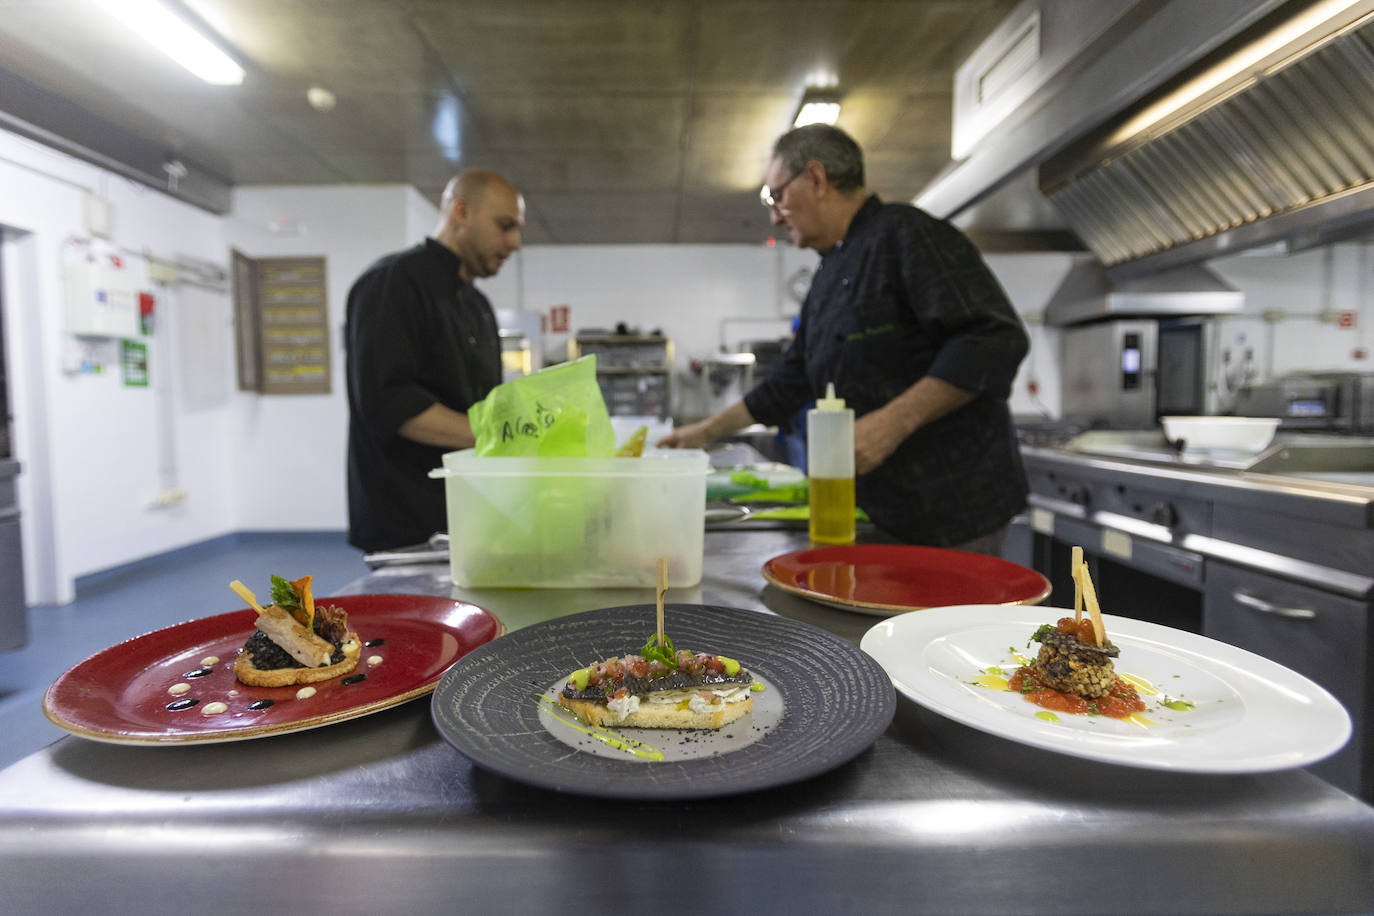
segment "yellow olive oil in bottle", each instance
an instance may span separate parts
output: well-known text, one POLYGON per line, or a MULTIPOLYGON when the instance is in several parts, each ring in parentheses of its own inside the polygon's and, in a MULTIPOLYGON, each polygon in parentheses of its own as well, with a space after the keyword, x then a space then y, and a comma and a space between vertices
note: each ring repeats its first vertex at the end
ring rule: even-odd
POLYGON ((807 450, 810 518, 809 531, 811 542, 824 545, 851 545, 855 540, 854 421, 854 410, 846 408, 844 400, 836 397, 833 383, 828 383, 825 397, 818 400, 815 407, 807 412, 807 450))

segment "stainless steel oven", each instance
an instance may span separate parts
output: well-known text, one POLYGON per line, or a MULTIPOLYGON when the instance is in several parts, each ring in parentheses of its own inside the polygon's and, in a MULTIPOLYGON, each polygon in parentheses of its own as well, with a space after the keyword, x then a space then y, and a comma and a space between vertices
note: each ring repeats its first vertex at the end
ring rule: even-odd
POLYGON ((1225 378, 1228 354, 1219 351, 1214 320, 1200 316, 1168 318, 1123 318, 1067 327, 1062 331, 1062 413, 1066 420, 1122 428, 1145 428, 1154 426, 1161 415, 1213 415, 1229 406, 1225 378))

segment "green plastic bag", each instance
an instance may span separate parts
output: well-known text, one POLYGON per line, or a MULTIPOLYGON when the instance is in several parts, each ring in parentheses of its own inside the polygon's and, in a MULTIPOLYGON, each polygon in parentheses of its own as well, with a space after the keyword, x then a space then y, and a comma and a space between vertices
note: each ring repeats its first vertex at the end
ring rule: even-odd
POLYGON ((616 449, 615 434, 597 380, 594 354, 498 385, 480 402, 471 407, 468 414, 476 440, 474 450, 477 456, 524 457, 611 457, 616 449))

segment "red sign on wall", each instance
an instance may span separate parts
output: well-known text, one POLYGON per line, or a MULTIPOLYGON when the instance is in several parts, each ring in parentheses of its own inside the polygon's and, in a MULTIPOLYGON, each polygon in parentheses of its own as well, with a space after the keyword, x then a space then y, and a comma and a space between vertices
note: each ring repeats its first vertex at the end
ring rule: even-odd
POLYGON ((555 333, 563 332, 565 333, 570 330, 570 306, 566 305, 559 305, 550 307, 549 312, 549 320, 550 330, 555 333))
POLYGON ((1346 310, 1339 313, 1337 324, 1338 328, 1345 329, 1354 329, 1356 326, 1356 312, 1352 310, 1346 310))

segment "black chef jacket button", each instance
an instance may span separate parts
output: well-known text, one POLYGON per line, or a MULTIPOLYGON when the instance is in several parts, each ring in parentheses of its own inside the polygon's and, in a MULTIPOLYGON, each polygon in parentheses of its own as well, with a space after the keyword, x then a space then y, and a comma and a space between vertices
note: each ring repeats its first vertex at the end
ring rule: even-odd
POLYGON ((845 277, 847 278, 842 278, 841 282, 842 286, 847 287, 849 284, 849 278, 845 277))
POLYGON ((470 345, 475 345, 475 337, 473 336, 469 336, 468 340, 470 345))

